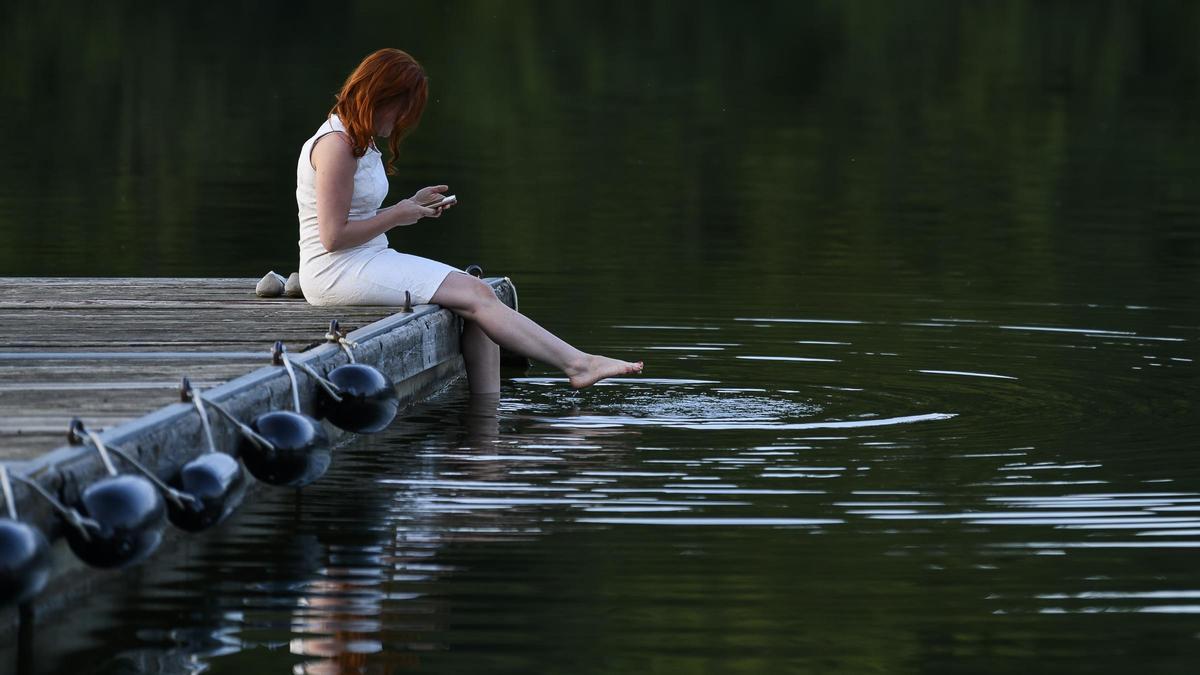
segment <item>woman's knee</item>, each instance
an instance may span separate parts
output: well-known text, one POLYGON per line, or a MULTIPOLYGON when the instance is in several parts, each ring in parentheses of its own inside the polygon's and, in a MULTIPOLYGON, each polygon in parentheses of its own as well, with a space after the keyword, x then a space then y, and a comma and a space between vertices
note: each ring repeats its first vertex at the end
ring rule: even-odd
POLYGON ((435 303, 440 296, 443 305, 457 311, 473 315, 499 302, 494 290, 481 280, 471 276, 459 274, 452 274, 446 281, 435 296, 435 303))
POLYGON ((481 280, 472 276, 462 275, 455 275, 463 278, 459 282, 463 287, 462 292, 470 309, 474 310, 478 310, 498 301, 494 291, 491 287, 481 280))

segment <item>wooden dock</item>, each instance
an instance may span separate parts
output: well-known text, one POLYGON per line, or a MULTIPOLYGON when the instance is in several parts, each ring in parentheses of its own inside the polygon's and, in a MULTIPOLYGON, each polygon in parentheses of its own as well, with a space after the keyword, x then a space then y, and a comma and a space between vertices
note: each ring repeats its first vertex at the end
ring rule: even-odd
POLYGON ((299 352, 323 336, 331 319, 339 319, 344 328, 357 328, 394 314, 397 308, 375 307, 315 308, 301 299, 255 297, 253 279, 153 279, 23 278, 0 280, 0 396, 0 461, 32 460, 64 444, 68 421, 75 415, 94 428, 110 428, 177 401, 181 375, 187 375, 204 390, 270 364, 270 349, 274 340, 283 340, 291 353, 299 352))
MULTIPOLYGON (((0 458, 14 473, 34 479, 68 505, 75 502, 83 488, 106 474, 95 450, 66 443, 70 419, 78 417, 107 443, 121 446, 165 480, 204 448, 199 417, 191 405, 179 402, 180 381, 185 377, 244 421, 267 410, 290 409, 292 398, 284 368, 271 363, 271 347, 282 340, 293 359, 324 373, 349 361, 342 349, 324 339, 334 318, 355 346, 356 360, 373 365, 395 380, 402 405, 411 404, 462 375, 459 318, 435 305, 419 305, 407 314, 397 307, 313 307, 300 298, 263 299, 254 295, 255 279, 55 278, 0 278, 0 458)), ((21 485, 17 495, 22 520, 41 529, 53 541, 60 533, 62 521, 30 490, 21 485)), ((54 548, 54 580, 86 570, 60 540, 54 548)), ((515 308, 515 290, 507 279, 487 279, 502 300, 515 308)), ((314 383, 300 375, 302 407, 311 414, 317 397, 314 383)), ((236 431, 226 424, 213 424, 220 447, 236 444, 236 431)), ((352 435, 325 424, 335 443, 352 435)), ((53 580, 39 604, 53 602, 53 580)))

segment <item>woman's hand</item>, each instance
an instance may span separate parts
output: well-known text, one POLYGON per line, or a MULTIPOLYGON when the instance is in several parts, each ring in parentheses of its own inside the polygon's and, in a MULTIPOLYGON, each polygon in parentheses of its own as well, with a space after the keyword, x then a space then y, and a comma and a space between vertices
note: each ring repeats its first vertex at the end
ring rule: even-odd
MULTIPOLYGON (((443 194, 448 190, 448 186, 443 185, 425 187, 415 193, 411 200, 416 203, 422 205, 430 204, 439 202, 447 195, 443 194)), ((454 205, 451 203, 434 209, 435 214, 428 217, 439 217, 443 211, 454 205)))
POLYGON ((440 214, 440 209, 434 209, 422 206, 413 199, 407 199, 396 203, 389 209, 394 219, 397 226, 405 226, 413 224, 422 218, 429 217, 438 217, 440 214))
POLYGON ((445 197, 445 193, 448 189, 448 185, 437 185, 423 188, 417 191, 411 199, 415 204, 424 205, 434 203, 441 200, 445 197))

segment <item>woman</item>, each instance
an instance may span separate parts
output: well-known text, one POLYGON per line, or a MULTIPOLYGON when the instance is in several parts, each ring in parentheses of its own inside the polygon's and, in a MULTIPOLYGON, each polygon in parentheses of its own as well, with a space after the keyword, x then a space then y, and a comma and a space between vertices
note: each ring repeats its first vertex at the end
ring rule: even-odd
POLYGON ((471 393, 493 394, 499 391, 499 346, 561 369, 575 388, 587 387, 606 377, 638 373, 643 365, 581 352, 498 300, 489 285, 448 265, 390 249, 384 233, 395 227, 411 225, 423 218, 440 216, 449 206, 433 209, 422 205, 439 202, 449 187, 440 185, 423 188, 410 198, 381 209, 401 139, 417 125, 427 99, 427 79, 421 66, 406 52, 385 48, 368 56, 347 79, 327 120, 302 147, 297 168, 297 193, 300 239, 300 281, 305 297, 313 305, 401 305, 408 290, 415 303, 436 303, 463 317, 462 349, 471 393), (388 137, 390 153, 386 172, 373 136, 388 137))

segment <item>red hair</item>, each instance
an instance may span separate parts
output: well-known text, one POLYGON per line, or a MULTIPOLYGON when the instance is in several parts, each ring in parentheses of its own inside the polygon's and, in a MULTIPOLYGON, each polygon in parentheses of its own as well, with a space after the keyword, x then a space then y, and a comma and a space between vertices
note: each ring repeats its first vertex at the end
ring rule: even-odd
POLYGON ((426 104, 428 92, 427 77, 422 67, 411 55, 399 49, 385 48, 370 54, 352 72, 343 85, 330 112, 339 116, 352 142, 354 156, 360 159, 372 145, 375 133, 373 123, 374 114, 379 108, 399 103, 401 108, 388 142, 391 154, 386 163, 387 174, 394 173, 394 163, 402 139, 416 127, 426 104))

